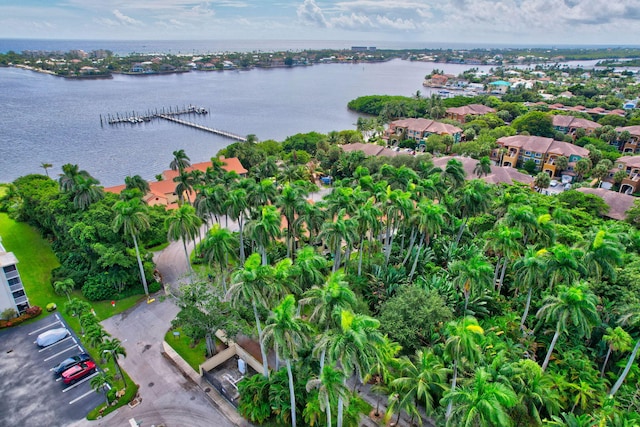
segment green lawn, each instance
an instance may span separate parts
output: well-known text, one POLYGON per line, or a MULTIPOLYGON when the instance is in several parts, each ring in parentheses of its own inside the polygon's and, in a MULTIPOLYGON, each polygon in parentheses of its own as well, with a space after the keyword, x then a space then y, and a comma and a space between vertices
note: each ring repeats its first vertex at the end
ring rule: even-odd
POLYGON ((195 347, 191 347, 192 340, 183 333, 181 328, 176 328, 167 332, 165 336, 165 340, 189 365, 197 372, 199 372, 199 365, 203 363, 206 359, 206 350, 205 341, 201 340, 195 347), (180 332, 180 335, 177 339, 173 334, 173 332, 180 332))

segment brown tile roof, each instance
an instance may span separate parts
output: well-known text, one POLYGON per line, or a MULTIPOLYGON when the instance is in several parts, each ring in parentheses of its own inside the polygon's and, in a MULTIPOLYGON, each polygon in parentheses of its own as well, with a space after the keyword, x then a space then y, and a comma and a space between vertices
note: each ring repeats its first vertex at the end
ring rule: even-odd
POLYGON ((378 156, 395 157, 399 155, 410 155, 406 152, 398 151, 375 144, 357 143, 350 144, 344 144, 339 146, 343 151, 348 152, 357 151, 361 151, 367 156, 378 156))
POLYGON ((626 219, 626 213, 633 205, 636 199, 635 197, 601 188, 588 188, 578 188, 577 191, 588 194, 592 194, 602 198, 609 207, 609 211, 606 215, 607 217, 618 220, 622 220, 626 219))
MULTIPOLYGON (((628 167, 640 167, 640 156, 622 156, 615 161, 616 165, 617 163, 621 163, 624 165, 628 167)), ((612 169, 616 171, 617 168, 612 169)))
MULTIPOLYGON (((534 181, 531 176, 518 172, 515 168, 501 167, 492 165, 490 174, 481 176, 479 179, 491 184, 498 184, 502 183, 511 184, 518 182, 526 184, 530 184, 534 181)), ((469 180, 478 178, 474 171, 474 170, 479 160, 473 158, 456 156, 446 156, 433 159, 434 166, 444 169, 446 167, 448 160, 454 159, 461 162, 465 171, 465 178, 469 180)))
POLYGON ((635 125, 633 126, 619 127, 615 129, 618 132, 628 131, 631 135, 640 136, 640 125, 635 125))
MULTIPOLYGON (((225 171, 229 172, 233 171, 240 175, 246 174, 248 171, 243 167, 238 158, 219 158, 223 163, 222 167, 225 171)), ((204 162, 192 164, 190 167, 185 168, 185 172, 190 172, 194 170, 198 170, 206 173, 207 168, 212 167, 212 162, 204 162)), ((178 171, 166 170, 162 173, 166 180, 171 180, 178 176, 178 171)))
POLYGON ((593 121, 587 119, 581 118, 577 118, 572 116, 560 115, 553 115, 552 118, 553 126, 564 127, 571 127, 587 129, 594 129, 603 126, 593 121))
POLYGON ((126 185, 122 184, 123 185, 119 185, 110 187, 105 187, 103 191, 116 194, 120 194, 126 187, 126 185))
POLYGON ((469 104, 469 105, 458 107, 453 107, 446 109, 446 113, 450 114, 461 115, 482 115, 490 113, 494 113, 497 111, 490 107, 480 104, 469 104))
POLYGON ((446 133, 447 134, 452 134, 461 133, 463 130, 455 126, 443 123, 437 122, 433 120, 422 118, 411 118, 407 119, 397 120, 391 123, 391 128, 406 128, 414 131, 435 133, 440 134, 446 133))
POLYGON ((579 146, 566 142, 553 140, 547 152, 555 154, 562 155, 566 157, 570 157, 572 155, 576 155, 582 157, 588 157, 589 153, 589 150, 579 146))
POLYGON ((541 153, 546 153, 553 142, 553 139, 544 137, 523 135, 517 135, 513 136, 498 138, 497 143, 507 147, 517 147, 529 151, 541 153))

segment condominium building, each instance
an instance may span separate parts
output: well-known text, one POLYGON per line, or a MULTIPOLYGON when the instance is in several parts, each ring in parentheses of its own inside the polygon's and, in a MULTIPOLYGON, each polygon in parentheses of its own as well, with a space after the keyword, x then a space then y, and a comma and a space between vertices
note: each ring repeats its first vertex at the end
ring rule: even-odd
POLYGON ((3 246, 0 237, 0 312, 10 308, 15 309, 17 313, 22 314, 29 306, 29 302, 16 265, 19 262, 12 252, 7 252, 3 246))

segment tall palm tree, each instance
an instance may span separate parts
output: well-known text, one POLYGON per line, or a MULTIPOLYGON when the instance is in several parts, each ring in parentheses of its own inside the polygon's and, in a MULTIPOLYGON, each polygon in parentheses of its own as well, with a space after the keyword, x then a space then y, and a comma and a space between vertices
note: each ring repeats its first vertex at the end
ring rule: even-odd
MULTIPOLYGON (((308 305, 314 308, 309 317, 309 321, 318 326, 318 330, 326 334, 329 330, 338 326, 337 322, 343 310, 353 310, 356 305, 356 297, 353 291, 350 289, 343 273, 339 272, 331 273, 323 287, 315 286, 304 293, 304 297, 300 301, 300 306, 308 305)), ((326 347, 322 349, 320 357, 320 371, 322 371, 325 361, 326 347)))
POLYGON ((376 206, 374 198, 369 198, 366 202, 358 207, 354 219, 357 225, 357 233, 360 237, 359 247, 357 276, 360 276, 362 271, 362 265, 364 250, 364 241, 368 233, 369 235, 369 247, 372 244, 374 237, 378 235, 380 231, 380 218, 382 214, 381 210, 376 206))
POLYGON ((494 276, 494 283, 497 283, 497 290, 499 294, 503 284, 506 271, 510 260, 519 256, 522 248, 520 242, 522 235, 519 230, 510 227, 503 224, 498 223, 496 227, 490 232, 492 237, 487 242, 487 247, 494 251, 498 256, 498 261, 496 265, 494 276), (498 270, 502 262, 502 268, 498 279, 498 270))
POLYGON ((119 201, 115 203, 113 209, 116 213, 113 222, 113 228, 116 233, 122 228, 125 235, 131 235, 133 240, 137 259, 142 283, 146 295, 149 297, 149 293, 143 265, 137 241, 137 236, 142 232, 149 228, 149 219, 146 210, 146 206, 137 198, 126 201, 119 201))
POLYGON ((443 402, 452 404, 454 409, 447 421, 446 426, 476 426, 480 427, 509 426, 513 423, 508 410, 518 402, 518 398, 510 386, 497 382, 492 382, 490 374, 483 368, 479 368, 476 372, 473 382, 469 385, 459 389, 453 390, 443 398, 443 402))
POLYGON ((487 211, 490 205, 489 188, 483 181, 475 179, 468 182, 461 190, 458 199, 459 212, 462 220, 455 242, 457 246, 459 243, 468 220, 471 216, 475 216, 487 211))
POLYGON ((50 163, 42 162, 40 166, 41 167, 43 168, 47 177, 49 177, 48 170, 50 168, 54 166, 50 163))
POLYGON ((300 289, 304 291, 312 287, 320 284, 324 281, 325 277, 324 273, 327 268, 327 262, 326 258, 316 252, 313 246, 305 246, 297 251, 297 255, 294 262, 291 275, 293 278, 297 279, 297 284, 300 289))
POLYGON ((618 236, 604 229, 600 229, 590 235, 586 245, 583 260, 586 269, 590 276, 600 281, 604 275, 615 281, 616 275, 616 267, 622 263, 622 256, 624 249, 618 236))
POLYGON ((523 245, 527 245, 536 232, 537 225, 536 216, 531 205, 525 204, 518 204, 509 205, 504 216, 504 221, 505 225, 516 229, 520 231, 523 245))
POLYGON ((287 228, 286 235, 287 257, 291 257, 295 253, 294 242, 294 234, 293 232, 296 218, 303 210, 306 202, 305 198, 308 194, 304 189, 298 186, 287 183, 285 183, 279 195, 276 200, 276 205, 280 210, 281 214, 286 218, 287 228))
POLYGON ((227 297, 235 308, 244 307, 246 303, 250 303, 253 309, 261 352, 263 368, 263 376, 269 377, 268 361, 263 339, 263 332, 260 319, 258 312, 258 306, 263 307, 268 307, 267 301, 263 292, 263 288, 267 287, 270 276, 269 266, 261 265, 259 254, 255 253, 249 256, 245 262, 243 268, 235 272, 232 277, 232 283, 227 293, 227 297))
POLYGON ((545 257, 548 253, 546 249, 538 250, 530 246, 527 249, 524 255, 514 263, 515 277, 515 282, 519 288, 527 290, 527 296, 524 311, 521 319, 520 328, 523 329, 529 310, 533 291, 541 289, 545 283, 546 267, 546 262, 545 257))
POLYGON ((64 295, 63 294, 67 296, 69 302, 71 302, 70 294, 74 290, 75 286, 75 282, 72 278, 68 278, 60 281, 55 281, 53 285, 55 293, 59 295, 64 295))
MULTIPOLYGON (((390 384, 393 391, 400 394, 402 398, 410 400, 413 406, 417 406, 418 400, 422 403, 428 416, 436 409, 434 399, 442 393, 446 388, 447 377, 450 370, 444 367, 439 357, 434 354, 432 350, 418 350, 413 359, 407 358, 400 359, 399 374, 390 384)), ((391 404, 389 409, 393 410, 391 404)))
POLYGON ((449 265, 449 273, 453 279, 453 283, 462 291, 465 301, 463 314, 466 315, 470 296, 479 290, 486 289, 492 286, 491 282, 492 278, 493 268, 482 254, 477 253, 467 260, 456 260, 449 265))
POLYGON ((174 210, 171 214, 165 221, 165 226, 168 230, 168 239, 171 241, 175 241, 182 240, 188 271, 192 272, 189 254, 187 247, 187 242, 195 239, 199 231, 202 221, 197 215, 195 209, 190 205, 181 205, 178 209, 174 210))
POLYGON ((346 214, 344 210, 341 210, 336 216, 334 221, 324 223, 318 237, 325 241, 325 245, 332 250, 334 255, 333 272, 336 272, 339 268, 341 264, 342 246, 343 242, 347 242, 347 246, 355 240, 356 236, 355 234, 357 227, 354 220, 350 218, 345 218, 346 214))
MULTIPOLYGON (((617 392, 625 380, 633 364, 637 354, 640 349, 640 337, 636 342, 636 343, 623 370, 618 379, 610 391, 608 396, 613 397, 617 392)), ((636 327, 640 326, 640 306, 637 304, 626 306, 623 310, 623 315, 621 316, 620 323, 624 325, 627 324, 636 327)))
POLYGON ((411 280, 416 270, 417 265, 423 245, 430 246, 431 237, 440 233, 445 223, 447 212, 446 208, 440 204, 427 199, 422 199, 418 204, 414 216, 414 221, 420 236, 418 249, 409 276, 409 280, 411 280))
POLYGON ((109 405, 109 400, 107 391, 113 386, 113 376, 106 372, 101 371, 95 376, 90 380, 90 385, 94 391, 98 392, 102 390, 105 395, 106 404, 109 405))
POLYGON ((212 268, 214 263, 217 263, 219 267, 221 280, 224 292, 227 293, 226 276, 230 268, 229 262, 229 258, 235 258, 235 245, 236 239, 228 229, 220 227, 219 223, 214 225, 207 234, 201 245, 202 254, 212 268))
POLYGON ((348 400, 348 389, 344 384, 344 373, 328 365, 324 366, 319 377, 308 381, 306 385, 307 393, 314 389, 318 389, 318 396, 320 409, 326 413, 327 426, 332 427, 332 415, 331 408, 333 403, 340 398, 344 400, 348 400))
POLYGON ((614 329, 608 327, 605 334, 602 338, 607 345, 607 353, 601 369, 601 377, 604 377, 606 367, 612 352, 626 352, 632 349, 632 338, 624 329, 618 326, 614 329))
POLYGON ((459 187, 464 183, 465 179, 465 172, 463 166, 461 162, 455 159, 450 159, 447 163, 446 167, 442 172, 442 176, 451 189, 455 189, 459 187))
POLYGON ((78 175, 75 179, 74 185, 71 191, 73 203, 76 208, 83 210, 88 208, 93 203, 103 198, 104 196, 104 192, 103 187, 98 187, 99 181, 88 174, 84 175, 78 175))
POLYGON ((483 156, 485 157, 481 157, 475 167, 473 172, 475 173, 478 178, 480 178, 484 175, 485 176, 490 174, 491 172, 491 161, 488 156, 483 156))
POLYGON ((310 329, 309 325, 301 319, 295 315, 296 311, 296 304, 294 296, 289 294, 282 301, 279 305, 274 308, 272 313, 267 321, 263 334, 263 342, 268 343, 273 342, 276 346, 276 351, 286 364, 289 382, 291 413, 292 426, 296 427, 296 405, 294 383, 292 368, 292 361, 296 360, 298 356, 298 349, 305 340, 310 329))
POLYGON ((188 167, 191 166, 190 159, 186 154, 184 149, 180 149, 173 152, 173 158, 169 166, 171 170, 176 171, 182 171, 188 167))
POLYGON ((138 189, 143 195, 147 194, 150 190, 149 183, 145 180, 139 175, 135 175, 133 176, 129 176, 125 177, 125 187, 127 190, 138 189))
POLYGON ((509 364, 508 368, 514 372, 509 381, 519 399, 519 406, 524 409, 531 419, 533 419, 538 425, 542 425, 541 411, 543 410, 550 415, 554 415, 558 413, 560 408, 560 396, 557 390, 557 385, 554 380, 550 375, 544 373, 539 365, 531 359, 522 359, 517 362, 509 364))
POLYGON ((298 218, 298 220, 304 224, 309 235, 309 242, 314 245, 318 240, 318 236, 323 225, 327 217, 327 212, 322 208, 320 204, 306 202, 304 206, 303 210, 298 218))
POLYGON ((543 371, 546 370, 556 343, 560 335, 571 330, 571 333, 580 337, 589 336, 593 327, 598 322, 597 303, 597 298, 589 289, 587 283, 578 283, 570 287, 564 286, 560 286, 557 295, 551 295, 545 298, 542 306, 537 313, 537 318, 543 318, 547 322, 556 322, 555 332, 551 342, 546 356, 542 366, 543 371))
POLYGON ((117 370, 119 374, 123 381, 124 386, 125 390, 127 386, 126 379, 120 366, 118 361, 120 357, 126 358, 126 350, 122 345, 121 341, 116 338, 109 339, 105 339, 99 349, 104 358, 108 360, 111 359, 113 360, 117 370))
POLYGON ((559 283, 566 283, 571 284, 577 281, 586 271, 583 264, 580 262, 584 252, 577 248, 571 248, 561 244, 556 244, 549 249, 549 255, 545 258, 547 262, 547 275, 551 287, 559 283))
POLYGON ((184 170, 180 170, 177 176, 173 178, 173 181, 177 183, 175 191, 178 197, 179 203, 183 204, 186 195, 187 204, 191 204, 191 195, 193 190, 196 183, 192 174, 184 170))
POLYGON ((262 207, 261 213, 258 218, 250 220, 247 224, 247 231, 252 239, 258 247, 258 250, 261 255, 263 266, 268 264, 267 254, 266 250, 273 240, 280 236, 281 216, 275 206, 268 205, 262 207))
POLYGON ((237 188, 227 192, 226 209, 227 217, 231 218, 232 220, 237 221, 239 230, 238 236, 239 240, 239 258, 241 263, 244 263, 245 259, 244 236, 244 229, 246 216, 249 208, 249 202, 247 198, 247 192, 241 188, 237 188))
MULTIPOLYGON (((475 318, 468 316, 456 321, 450 322, 447 326, 447 339, 445 343, 445 353, 450 357, 453 362, 453 374, 451 382, 451 394, 456 391, 459 366, 465 358, 469 363, 473 363, 479 358, 480 352, 479 341, 484 335, 484 331, 475 318)), ((451 419, 453 400, 448 400, 448 404, 446 412, 447 423, 451 419)))
MULTIPOLYGON (((381 357, 381 350, 385 342, 383 335, 379 331, 380 323, 376 319, 346 310, 342 310, 339 319, 339 329, 331 331, 320 338, 315 347, 316 352, 323 348, 327 347, 327 353, 332 364, 339 363, 345 374, 345 378, 355 373, 358 380, 362 381, 364 373, 369 372, 373 363, 381 357)), ((344 399, 339 398, 338 405, 337 426, 342 427, 343 419, 344 399)))
MULTIPOLYGON (((85 337, 89 345, 94 348, 99 348, 103 343, 106 337, 110 336, 102 327, 98 322, 93 324, 86 327, 85 333, 85 337)), ((93 313, 88 315, 93 316, 93 313)))
POLYGON ((79 170, 79 166, 72 164, 66 164, 62 166, 62 171, 63 173, 59 175, 59 180, 60 190, 65 193, 72 192, 75 188, 78 177, 82 176, 86 177, 89 174, 83 170, 79 170))

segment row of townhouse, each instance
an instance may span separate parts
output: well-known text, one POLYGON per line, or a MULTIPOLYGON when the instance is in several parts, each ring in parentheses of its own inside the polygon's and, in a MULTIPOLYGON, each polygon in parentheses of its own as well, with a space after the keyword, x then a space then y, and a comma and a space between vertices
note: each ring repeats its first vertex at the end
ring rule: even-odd
POLYGON ((502 137, 496 141, 499 147, 493 150, 491 154, 491 159, 502 166, 509 167, 516 167, 521 166, 529 160, 534 161, 538 170, 548 173, 552 178, 558 174, 556 159, 561 156, 568 158, 568 168, 561 174, 571 176, 575 175, 574 168, 576 162, 582 158, 588 157, 589 151, 586 149, 573 144, 555 140, 551 138, 523 135, 515 135, 517 136, 502 137))
POLYGON ((398 120, 391 122, 383 137, 388 140, 391 145, 395 144, 400 141, 409 139, 414 141, 418 144, 432 134, 443 135, 451 135, 455 143, 460 142, 462 135, 462 130, 456 126, 435 121, 430 119, 420 118, 410 118, 398 120))

